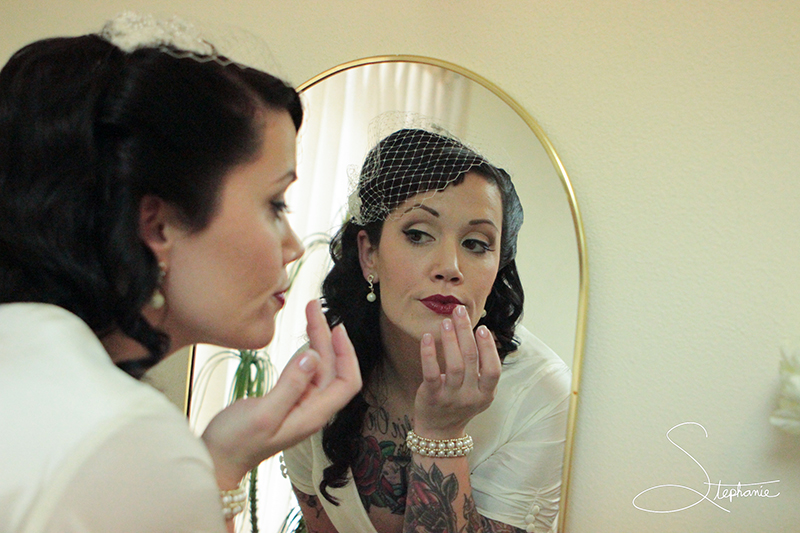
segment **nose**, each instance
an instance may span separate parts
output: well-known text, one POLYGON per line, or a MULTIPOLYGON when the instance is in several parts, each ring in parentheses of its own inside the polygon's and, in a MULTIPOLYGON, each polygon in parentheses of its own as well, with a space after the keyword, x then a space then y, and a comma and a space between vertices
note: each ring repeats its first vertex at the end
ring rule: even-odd
POLYGON ((286 233, 282 244, 284 265, 288 264, 300 258, 304 254, 305 248, 303 244, 294 231, 291 226, 287 223, 286 228, 286 233))
POLYGON ((463 278, 459 265, 458 254, 458 248, 456 244, 451 244, 443 243, 439 249, 432 270, 432 277, 438 281, 445 281, 455 283, 459 283, 463 278))

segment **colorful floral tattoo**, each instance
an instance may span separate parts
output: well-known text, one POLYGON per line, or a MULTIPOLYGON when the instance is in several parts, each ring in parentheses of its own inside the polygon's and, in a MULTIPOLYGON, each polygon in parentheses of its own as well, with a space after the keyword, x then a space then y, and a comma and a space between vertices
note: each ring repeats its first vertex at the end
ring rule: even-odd
POLYGON ((409 491, 407 497, 407 510, 405 520, 404 533, 415 533, 419 531, 457 533, 457 524, 456 515, 453 504, 459 492, 459 486, 457 478, 454 474, 444 475, 435 463, 429 471, 425 471, 424 466, 412 461, 409 472, 409 491))
MULTIPOLYGON (((435 463, 427 472, 422 465, 411 460, 411 454, 405 445, 405 438, 412 426, 408 416, 393 420, 384 407, 369 409, 365 422, 365 428, 368 433, 360 442, 352 470, 354 481, 365 510, 369 512, 372 507, 385 508, 394 515, 404 515, 404 533, 524 533, 524 530, 486 518, 478 513, 473 499, 465 494, 463 505, 464 524, 459 528, 455 503, 460 491, 457 477, 453 474, 445 476, 435 463)), ((319 502, 313 502, 312 508, 316 509, 319 502)))
POLYGON ((463 515, 465 522, 459 529, 454 504, 459 493, 459 483, 454 473, 444 476, 435 463, 427 472, 421 464, 412 461, 409 471, 409 492, 407 498, 407 511, 405 519, 404 533, 434 532, 439 533, 524 533, 523 529, 517 528, 504 523, 488 519, 478 513, 473 498, 464 494, 463 515))
POLYGON ((389 509, 392 514, 404 514, 406 502, 407 482, 407 468, 411 457, 396 454, 397 449, 395 443, 391 441, 378 442, 374 436, 368 436, 361 441, 361 446, 353 468, 353 476, 362 502, 368 513, 372 505, 389 509))

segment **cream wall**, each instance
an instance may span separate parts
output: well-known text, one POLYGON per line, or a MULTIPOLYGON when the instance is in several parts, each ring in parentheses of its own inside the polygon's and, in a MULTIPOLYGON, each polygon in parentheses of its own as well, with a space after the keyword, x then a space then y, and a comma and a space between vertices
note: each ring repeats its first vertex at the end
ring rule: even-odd
MULTIPOLYGON (((170 11, 236 24, 266 37, 285 74, 296 84, 333 65, 362 56, 390 53, 425 54, 458 63, 492 80, 518 100, 542 124, 570 173, 584 217, 589 251, 591 285, 588 330, 568 525, 571 532, 791 531, 800 525, 800 438, 782 434, 767 423, 775 402, 779 348, 783 338, 800 335, 800 182, 796 175, 800 165, 800 3, 793 1, 507 1, 355 0, 331 2, 168 0, 162 2, 105 0, 6 1, 0 9, 0 59, 33 38, 95 30, 101 21, 125 7, 170 11), (704 491, 701 468, 664 438, 668 428, 690 420, 704 425, 708 438, 697 426, 679 428, 671 436, 705 468, 714 483, 781 481, 768 487, 780 497, 721 500, 728 513, 706 501, 679 513, 658 514, 639 511, 630 503, 638 492, 663 483, 683 484, 704 491)), ((676 508, 694 501, 689 493, 666 493, 651 492, 653 507, 676 508)))

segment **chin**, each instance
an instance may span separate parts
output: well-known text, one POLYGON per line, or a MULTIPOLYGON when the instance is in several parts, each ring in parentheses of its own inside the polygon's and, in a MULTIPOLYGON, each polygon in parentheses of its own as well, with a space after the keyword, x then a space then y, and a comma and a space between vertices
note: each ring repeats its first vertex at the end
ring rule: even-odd
POLYGON ((241 350, 257 350, 265 348, 272 340, 274 335, 274 323, 264 324, 251 330, 251 334, 247 335, 242 335, 244 328, 239 331, 239 336, 229 338, 231 339, 220 345, 241 350))
POLYGON ((268 330, 267 334, 258 336, 250 345, 249 349, 255 350, 265 348, 273 340, 274 334, 273 330, 268 330))

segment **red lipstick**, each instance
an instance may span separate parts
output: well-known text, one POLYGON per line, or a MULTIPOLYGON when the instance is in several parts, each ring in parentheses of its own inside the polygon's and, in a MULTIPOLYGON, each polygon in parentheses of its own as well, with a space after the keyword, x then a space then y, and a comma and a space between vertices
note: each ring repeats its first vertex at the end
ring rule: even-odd
POLYGON ((281 307, 282 309, 285 304, 285 291, 278 293, 274 295, 277 300, 278 300, 279 304, 279 310, 281 307))
POLYGON ((431 310, 440 315, 450 315, 457 305, 462 305, 462 302, 453 296, 446 296, 437 294, 420 300, 423 304, 431 310))

